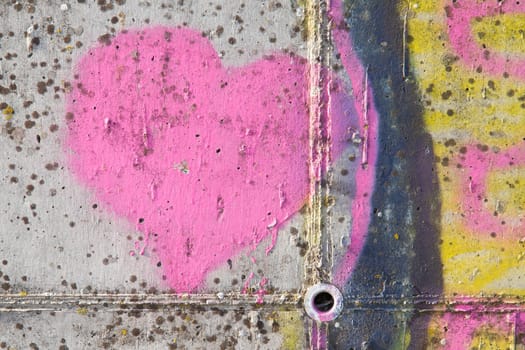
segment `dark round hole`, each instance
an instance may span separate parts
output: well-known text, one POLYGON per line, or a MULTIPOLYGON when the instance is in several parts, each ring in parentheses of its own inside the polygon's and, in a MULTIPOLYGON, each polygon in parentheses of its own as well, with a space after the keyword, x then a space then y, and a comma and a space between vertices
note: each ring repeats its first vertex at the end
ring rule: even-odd
POLYGON ((334 298, 330 293, 326 292, 321 292, 314 296, 313 305, 317 311, 322 312, 327 312, 331 310, 333 308, 334 304, 334 298))

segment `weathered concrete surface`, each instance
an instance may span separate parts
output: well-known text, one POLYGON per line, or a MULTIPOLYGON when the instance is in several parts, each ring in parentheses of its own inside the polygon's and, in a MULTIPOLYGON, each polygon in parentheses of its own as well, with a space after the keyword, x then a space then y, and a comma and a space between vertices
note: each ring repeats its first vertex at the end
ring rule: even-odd
MULTIPOLYGON (((161 258, 153 241, 158 233, 140 228, 139 216, 131 220, 93 191, 69 161, 78 157, 79 149, 71 151, 68 139, 75 130, 67 112, 78 85, 79 63, 90 48, 103 47, 122 31, 164 27, 173 29, 174 49, 180 40, 180 27, 196 33, 204 45, 209 42, 225 69, 245 66, 277 52, 290 52, 299 57, 307 57, 305 4, 272 2, 144 1, 5 1, 0 4, 0 76, 2 112, 2 208, 0 238, 3 309, 0 319, 0 347, 5 348, 172 348, 306 348, 304 317, 296 304, 303 285, 304 259, 309 247, 303 215, 284 214, 290 217, 267 232, 243 232, 242 242, 222 260, 206 267, 205 273, 196 274, 197 265, 174 261, 176 272, 167 271, 169 251, 161 258), (192 278, 179 285, 172 275, 186 270, 192 278), (198 292, 197 298, 176 296, 172 292, 198 292)), ((194 258, 204 261, 226 249, 210 245, 197 234, 188 246, 203 243, 206 249, 194 258)), ((190 213, 193 204, 174 209, 192 220, 213 226, 216 221, 190 213)), ((282 180, 282 189, 275 188, 285 210, 294 194, 286 192, 286 179, 282 180)), ((186 159, 165 162, 173 173, 183 174, 186 159)), ((298 89, 308 98, 308 69, 303 63, 302 83, 298 89)), ((116 117, 99 107, 102 125, 116 121, 116 117)), ((227 201, 224 222, 243 215, 230 211, 227 201)), ((227 103, 243 114, 243 101, 234 99, 227 103)), ((132 110, 136 101, 126 101, 124 92, 116 98, 132 110)), ((159 45, 150 42, 140 54, 145 56, 159 45)), ((308 133, 307 104, 303 104, 304 129, 308 133)), ((301 181, 309 181, 306 161, 301 181)), ((209 92, 208 100, 220 91, 218 86, 209 92)), ((179 52, 169 51, 174 63, 179 52)), ((141 60, 129 50, 129 59, 141 60)), ((191 168, 189 177, 200 172, 191 168)), ((260 132, 258 124, 253 124, 254 132, 260 132)), ((272 226, 272 215, 264 226, 272 226)), ((103 150, 109 154, 116 151, 111 148, 103 150)))
MULTIPOLYGON (((83 3, 72 3, 61 9, 62 2, 26 4, 18 11, 18 5, 4 3, 2 10, 2 51, 4 55, 2 63, 4 85, 16 84, 18 88, 3 96, 3 101, 15 111, 6 117, 3 124, 4 144, 2 155, 6 170, 3 193, 6 215, 2 216, 3 233, 10 234, 3 254, 8 264, 1 270, 11 276, 12 293, 20 290, 49 291, 81 291, 90 286, 93 290, 126 292, 141 287, 131 285, 130 276, 135 275, 138 281, 148 283, 146 288, 166 289, 167 285, 161 281, 162 269, 156 267, 151 248, 147 246, 147 237, 137 231, 136 222, 129 222, 111 214, 111 207, 102 203, 74 177, 67 165, 67 147, 64 143, 69 131, 65 123, 66 95, 73 83, 76 61, 106 33, 117 33, 123 29, 142 28, 158 25, 184 25, 209 34, 205 40, 211 40, 224 65, 241 66, 266 54, 286 47, 304 55, 306 44, 292 28, 303 19, 294 12, 296 8, 264 4, 248 6, 191 2, 156 4, 140 1, 119 5, 100 5, 90 1, 83 3), (27 29, 36 26, 30 35, 40 42, 27 48, 27 29), (19 273, 23 265, 28 280, 22 281, 19 273), (238 41, 234 46, 228 42, 228 37, 238 41), (71 283, 77 285, 76 289, 71 289, 71 283), (37 255, 38 264, 33 264, 37 255)), ((209 277, 208 290, 240 290, 249 274, 265 269, 271 276, 275 271, 270 267, 278 261, 288 278, 273 278, 275 286, 286 289, 299 288, 301 271, 300 248, 294 248, 302 239, 279 236, 280 242, 272 253, 272 264, 265 258, 265 247, 272 243, 268 240, 261 244, 259 249, 246 249, 228 269, 224 269, 222 283, 213 283, 222 273, 209 277), (239 282, 231 286, 235 277, 239 282)), ((301 227, 301 218, 296 218, 294 224, 301 227)))
POLYGON ((304 327, 297 312, 283 310, 267 312, 242 310, 238 308, 209 308, 181 309, 172 307, 168 309, 152 310, 132 310, 121 308, 115 311, 98 309, 80 308, 76 310, 58 311, 32 311, 25 313, 12 312, 2 316, 2 348, 17 349, 62 349, 107 348, 130 349, 142 348, 155 349, 217 349, 240 348, 285 348, 291 344, 299 348, 305 347, 302 334, 297 332, 304 327), (281 324, 286 324, 288 328, 282 328, 281 324))
POLYGON ((523 51, 524 2, 491 0, 481 1, 256 1, 31 0, 0 2, 1 207, 0 224, 0 348, 297 349, 415 349, 524 348, 523 287, 523 192, 523 51), (302 299, 307 288, 318 282, 332 282, 345 297, 343 313, 332 322, 316 324, 304 314, 302 299))

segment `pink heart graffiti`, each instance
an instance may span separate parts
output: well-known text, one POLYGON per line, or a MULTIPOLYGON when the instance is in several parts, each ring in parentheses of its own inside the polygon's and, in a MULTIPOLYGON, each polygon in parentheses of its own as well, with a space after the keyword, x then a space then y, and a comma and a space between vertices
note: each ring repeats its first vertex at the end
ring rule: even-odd
MULTIPOLYGON (((118 215, 125 217, 149 237, 160 259, 168 283, 178 292, 193 290, 201 285, 207 273, 248 246, 259 242, 293 215, 305 204, 309 193, 310 140, 308 62, 299 56, 277 53, 240 68, 225 68, 209 41, 193 30, 159 27, 138 31, 124 32, 115 37, 110 45, 101 45, 90 50, 78 63, 76 81, 67 106, 69 133, 66 141, 71 171, 96 194, 97 198, 118 215)), ((345 146, 351 124, 357 129, 356 115, 349 115, 354 107, 341 83, 335 81, 330 92, 332 126, 333 155, 340 155, 345 146)))

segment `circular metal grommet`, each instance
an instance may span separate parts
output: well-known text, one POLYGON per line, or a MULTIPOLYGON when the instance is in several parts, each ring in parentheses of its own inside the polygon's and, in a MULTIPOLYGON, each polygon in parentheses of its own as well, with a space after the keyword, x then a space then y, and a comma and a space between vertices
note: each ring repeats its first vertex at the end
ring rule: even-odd
POLYGON ((328 322, 333 320, 339 316, 343 308, 343 297, 340 291, 334 285, 322 283, 319 283, 309 288, 305 296, 304 303, 306 313, 313 319, 320 322, 328 322))

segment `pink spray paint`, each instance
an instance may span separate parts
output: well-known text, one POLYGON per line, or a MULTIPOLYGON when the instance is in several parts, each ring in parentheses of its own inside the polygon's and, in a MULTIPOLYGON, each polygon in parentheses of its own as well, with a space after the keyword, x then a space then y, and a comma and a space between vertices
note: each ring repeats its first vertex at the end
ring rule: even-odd
POLYGON ((466 153, 456 161, 463 166, 459 169, 464 172, 462 175, 461 189, 463 196, 461 204, 462 204, 463 216, 465 225, 478 235, 486 236, 491 233, 496 233, 501 234, 498 239, 512 239, 521 238, 525 229, 525 222, 521 218, 510 218, 503 215, 494 216, 494 212, 497 208, 493 206, 493 203, 489 203, 492 207, 488 207, 484 200, 491 194, 487 192, 487 179, 491 172, 503 172, 514 169, 525 167, 525 142, 506 150, 502 150, 498 153, 494 153, 490 150, 482 150, 475 146, 470 146, 466 148, 466 153))
POLYGON ((268 279, 263 277, 259 283, 259 288, 256 293, 257 297, 256 302, 258 304, 262 304, 264 301, 264 295, 268 294, 265 288, 268 282, 268 279))
MULTIPOLYGON (((77 66, 77 77, 67 104, 69 133, 65 142, 72 172, 95 193, 96 197, 109 209, 133 223, 140 221, 139 230, 150 235, 150 243, 160 260, 166 280, 176 292, 192 291, 201 285, 207 273, 251 245, 258 243, 300 209, 308 198, 309 186, 309 159, 308 74, 311 68, 304 58, 294 55, 275 53, 243 67, 224 67, 210 42, 195 30, 158 27, 144 30, 122 32, 108 45, 98 45, 82 57, 77 66)), ((334 154, 339 156, 345 146, 352 120, 345 108, 351 103, 341 87, 332 92, 334 133, 332 137, 334 154)))
POLYGON ((444 340, 442 348, 445 350, 471 349, 475 340, 476 336, 487 334, 487 330, 503 336, 507 336, 512 325, 519 316, 514 313, 507 314, 494 312, 495 313, 484 313, 472 312, 468 306, 464 311, 460 305, 455 307, 455 309, 462 312, 448 312, 442 317, 443 326, 447 330, 443 339, 444 340))
POLYGON ((368 84, 366 72, 359 59, 353 49, 351 37, 344 25, 343 6, 342 1, 335 1, 332 6, 331 13, 333 24, 333 37, 344 67, 351 81, 354 97, 355 109, 358 113, 359 129, 363 137, 363 153, 361 157, 362 166, 358 168, 356 175, 356 193, 352 205, 352 218, 351 241, 345 256, 338 264, 334 274, 333 281, 338 285, 343 285, 350 276, 365 242, 371 215, 371 201, 375 176, 375 164, 377 159, 378 127, 378 114, 374 104, 372 89, 368 84))
POLYGON ((482 2, 475 0, 463 0, 454 2, 448 0, 448 6, 446 6, 449 40, 452 47, 461 58, 471 69, 475 69, 479 66, 487 73, 501 76, 504 72, 520 79, 525 79, 525 59, 514 55, 487 49, 478 44, 473 36, 471 23, 478 18, 489 17, 507 13, 525 13, 525 2, 515 1, 509 1, 487 0, 482 2))
POLYGON ((322 325, 323 324, 314 323, 312 327, 311 338, 311 345, 310 349, 313 350, 326 350, 327 348, 327 344, 328 334, 326 326, 322 325))

